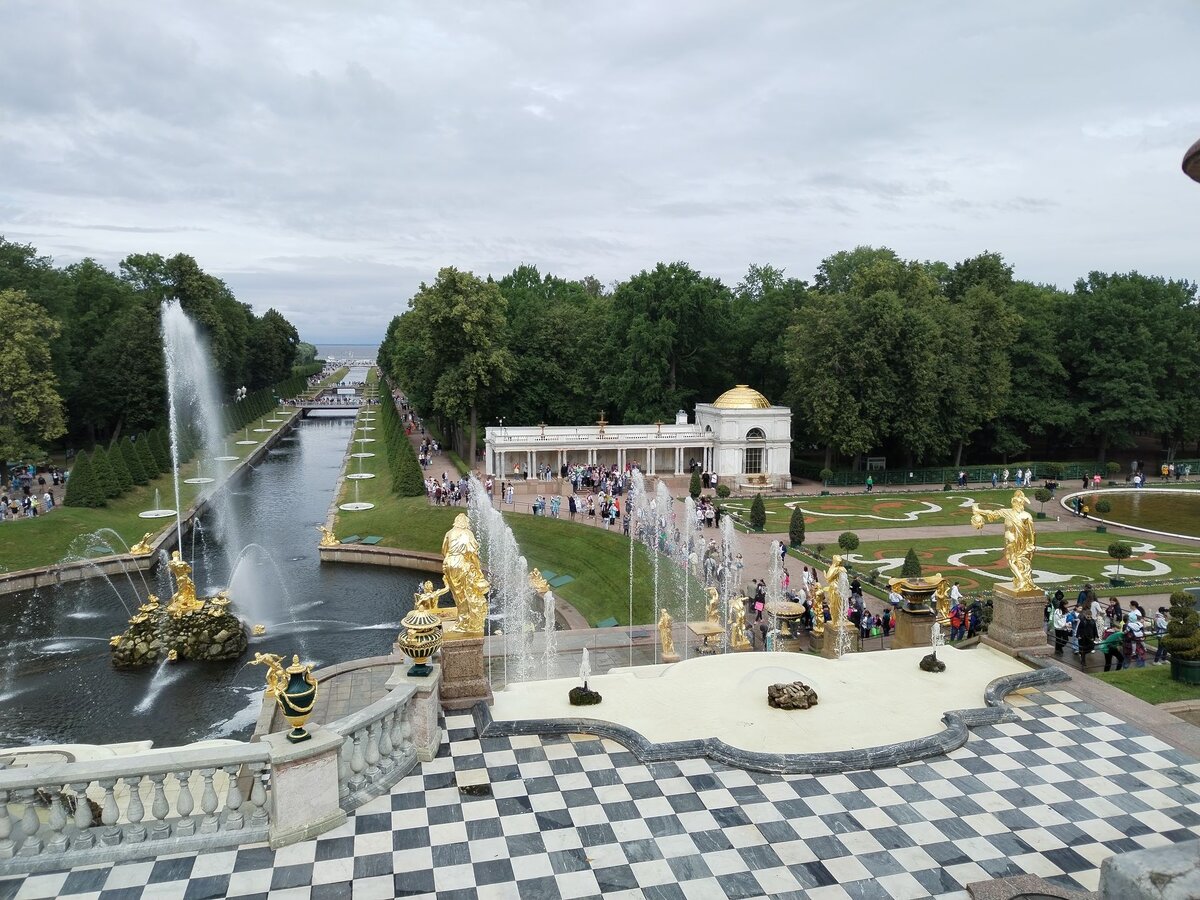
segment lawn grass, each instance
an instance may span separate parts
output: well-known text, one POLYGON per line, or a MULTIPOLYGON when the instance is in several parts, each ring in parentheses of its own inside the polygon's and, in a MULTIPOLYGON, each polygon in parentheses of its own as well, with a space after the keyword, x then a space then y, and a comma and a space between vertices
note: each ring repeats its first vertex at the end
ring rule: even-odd
MULTIPOLYGON (((32 519, 22 519, 0 523, 0 572, 52 565, 62 560, 78 537, 104 528, 112 528, 130 546, 148 532, 157 534, 168 527, 174 527, 174 519, 140 519, 138 513, 156 507, 155 492, 159 494, 158 507, 173 507, 174 489, 172 474, 168 473, 154 479, 146 486, 136 487, 100 508, 57 507, 51 512, 32 519)), ((194 461, 181 467, 180 474, 181 509, 185 510, 205 491, 211 493, 221 482, 207 485, 188 485, 183 480, 198 475, 198 462, 194 461)), ((245 432, 240 431, 227 436, 226 454, 243 458, 259 447, 236 445, 245 432)), ((220 471, 229 472, 238 462, 216 463, 208 461, 199 474, 215 478, 216 466, 225 467, 220 471)), ((251 438, 260 441, 270 436, 249 431, 251 438)), ((270 427, 276 430, 285 426, 253 423, 251 427, 270 427)), ((59 488, 54 492, 60 503, 66 490, 59 488)), ((113 550, 122 554, 126 550, 116 544, 113 550)))
POLYGON ((1170 664, 1158 666, 1148 665, 1143 668, 1127 668, 1120 671, 1097 673, 1095 677, 1139 698, 1148 703, 1155 704, 1187 700, 1200 700, 1200 686, 1184 684, 1170 679, 1170 664))
MULTIPOLYGON (((612 616, 621 624, 629 623, 629 540, 618 530, 609 531, 595 526, 514 512, 504 514, 530 567, 571 575, 576 580, 555 589, 555 593, 573 606, 593 624, 612 616)), ((377 477, 358 481, 358 500, 377 504, 373 509, 362 511, 337 511, 334 530, 337 535, 378 535, 384 539, 377 545, 440 554, 442 540, 457 514, 467 512, 466 507, 433 507, 425 497, 397 497, 392 491, 382 438, 372 444, 360 445, 377 456, 360 460, 348 457, 349 471, 372 472, 377 477)), ((635 624, 650 624, 654 617, 652 564, 643 545, 635 547, 635 578, 633 620, 635 624)), ((345 479, 338 500, 338 505, 355 500, 354 479, 345 479)), ((696 599, 697 621, 704 601, 696 599)), ((693 595, 698 597, 701 589, 693 583, 693 595)), ((665 579, 667 573, 660 569, 660 579, 665 579)))
MULTIPOLYGON (((977 501, 985 508, 995 508, 1005 505, 1010 501, 1012 490, 981 489, 976 490, 918 493, 882 493, 770 498, 763 499, 768 516, 764 532, 783 533, 788 531, 793 507, 798 505, 805 513, 806 529, 814 531, 839 531, 872 528, 902 528, 911 526, 962 525, 970 524, 971 508, 962 506, 964 502, 977 501)), ((751 503, 749 498, 730 498, 721 502, 722 507, 743 521, 748 520, 751 503)))
MULTIPOLYGON (((1122 574, 1135 583, 1115 590, 1108 586, 1108 572, 1117 565, 1107 554, 1107 548, 1114 540, 1113 536, 1081 531, 1047 533, 1039 536, 1037 553, 1034 558, 1035 582, 1047 588, 1074 586, 1090 580, 1106 594, 1152 593, 1170 589, 1169 581, 1193 577, 1200 581, 1200 548, 1158 540, 1124 539, 1134 547, 1149 546, 1149 551, 1137 552, 1121 564, 1122 574), (1158 575, 1150 574, 1153 561, 1169 566, 1171 571, 1158 575), (1039 572, 1070 576, 1066 581, 1053 581, 1037 576, 1039 572)), ((879 567, 884 576, 897 576, 906 551, 913 547, 927 573, 943 572, 960 581, 964 589, 972 590, 991 587, 1010 578, 1003 552, 1003 542, 999 525, 990 525, 981 533, 960 537, 908 540, 898 535, 896 540, 865 542, 849 557, 861 568, 879 567), (994 572, 1003 578, 993 579, 973 570, 994 572), (951 557, 956 557, 957 565, 951 565, 951 557)))

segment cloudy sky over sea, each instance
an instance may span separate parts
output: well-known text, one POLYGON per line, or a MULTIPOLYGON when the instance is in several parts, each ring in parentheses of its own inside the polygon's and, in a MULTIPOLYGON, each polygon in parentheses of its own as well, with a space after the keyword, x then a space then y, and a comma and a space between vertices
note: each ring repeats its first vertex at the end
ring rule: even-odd
POLYGON ((956 260, 987 249, 1001 251, 1022 278, 1064 285, 1094 268, 1200 279, 1195 246, 1200 190, 1180 173, 1181 154, 1200 134, 1200 97, 1194 76, 1200 5, 1185 3, 851 3, 580 2, 341 3, 8 0, 0 30, 0 233, 68 263, 88 255, 112 266, 129 252, 189 253, 259 311, 275 305, 315 342, 375 342, 418 285, 448 264, 499 276, 523 261, 568 277, 623 278, 658 261, 681 259, 734 285, 751 262, 769 262, 808 279, 821 257, 863 243, 888 245, 907 258, 956 260))

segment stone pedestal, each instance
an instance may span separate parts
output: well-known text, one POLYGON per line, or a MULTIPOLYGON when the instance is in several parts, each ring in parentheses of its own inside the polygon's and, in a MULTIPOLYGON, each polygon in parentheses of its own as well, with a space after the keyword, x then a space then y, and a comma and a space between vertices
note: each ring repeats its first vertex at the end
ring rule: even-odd
MULTIPOLYGON (((837 659, 837 639, 838 631, 833 621, 825 623, 820 652, 823 657, 830 659, 837 659)), ((856 629, 852 622, 847 621, 845 630, 848 634, 847 647, 847 653, 855 652, 857 648, 857 642, 855 633, 856 629)))
POLYGON ((411 700, 408 715, 412 728, 412 738, 418 761, 429 762, 435 758, 442 740, 442 730, 438 723, 440 712, 440 688, 442 677, 442 665, 432 663, 430 675, 424 676, 409 676, 412 664, 397 665, 386 686, 390 689, 405 684, 416 689, 411 700))
POLYGON ((296 744, 289 743, 284 732, 268 734, 262 738, 270 747, 271 773, 269 841, 274 848, 312 838, 346 821, 346 814, 339 805, 338 759, 343 743, 343 737, 311 723, 308 728, 312 736, 309 740, 296 744))
POLYGON ((493 697, 485 666, 483 635, 447 635, 441 650, 442 681, 440 687, 441 708, 448 710, 469 709, 482 700, 490 704, 493 697))
POLYGON ((988 632, 982 641, 1007 653, 1015 654, 1020 651, 1044 648, 1046 644, 1044 613, 1047 601, 1044 592, 1040 590, 1018 591, 1008 584, 997 585, 994 591, 993 616, 988 632))
POLYGON ((929 609, 907 609, 901 606, 896 613, 895 627, 892 648, 899 649, 913 647, 932 646, 931 632, 932 626, 936 619, 935 613, 929 609))

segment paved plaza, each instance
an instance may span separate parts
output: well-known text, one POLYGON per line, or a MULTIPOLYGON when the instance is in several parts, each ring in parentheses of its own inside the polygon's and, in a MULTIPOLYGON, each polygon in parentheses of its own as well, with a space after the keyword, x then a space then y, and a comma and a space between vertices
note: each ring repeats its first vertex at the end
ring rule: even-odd
MULTIPOLYGON (((313 841, 275 850, 262 846, 0 880, 0 900, 62 897, 113 900, 144 898, 387 898, 398 896, 461 900, 496 898, 875 898, 966 897, 965 885, 990 878, 1030 872, 1067 888, 1096 890, 1101 860, 1113 854, 1200 837, 1200 762, 1064 691, 1029 691, 1010 696, 1018 721, 975 729, 966 745, 946 756, 886 769, 828 776, 784 776, 739 770, 700 759, 643 765, 619 744, 588 737, 478 739, 471 715, 451 714, 439 755, 334 830, 313 841)), ((864 693, 864 711, 888 698, 883 689, 864 693)))

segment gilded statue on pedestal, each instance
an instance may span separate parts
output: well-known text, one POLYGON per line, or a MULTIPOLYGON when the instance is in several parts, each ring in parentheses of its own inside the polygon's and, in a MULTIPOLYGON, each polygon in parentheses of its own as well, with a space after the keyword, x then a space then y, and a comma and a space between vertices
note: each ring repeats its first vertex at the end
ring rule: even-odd
POLYGON ((706 619, 708 623, 715 625, 720 625, 719 600, 718 590, 714 586, 710 586, 705 589, 708 595, 708 599, 706 613, 706 619))
POLYGON ((321 535, 319 546, 336 546, 341 543, 332 530, 322 525, 316 526, 321 535))
POLYGON ((850 595, 849 579, 841 555, 833 555, 829 566, 824 574, 825 580, 825 586, 824 597, 829 605, 832 619, 831 623, 835 628, 840 627, 846 618, 846 608, 850 595))
POLYGON ((473 635, 482 635, 488 607, 487 596, 490 586, 483 572, 478 541, 471 530, 468 515, 459 513, 456 517, 453 526, 445 535, 442 547, 444 581, 451 591, 457 604, 458 616, 456 622, 448 626, 446 630, 473 635))
POLYGON ((675 656, 672 629, 672 619, 665 606, 661 611, 658 626, 661 649, 661 655, 664 657, 671 657, 675 656))
POLYGON ((202 608, 204 603, 196 597, 195 585, 190 576, 191 572, 191 566, 181 558, 179 550, 173 550, 167 566, 176 581, 176 589, 168 606, 168 610, 172 616, 178 617, 202 608))
POLYGON ((146 532, 139 541, 129 548, 129 552, 133 555, 145 555, 152 552, 152 548, 150 545, 150 540, 153 536, 153 532, 146 532))
POLYGON ((414 595, 414 610, 426 612, 436 612, 438 605, 438 598, 450 591, 450 587, 444 587, 438 590, 434 590, 433 581, 427 580, 422 584, 414 595))
POLYGON ((529 572, 529 582, 531 587, 538 596, 542 597, 550 590, 550 586, 548 582, 541 574, 539 569, 535 567, 529 572))
POLYGON ((811 632, 814 637, 822 637, 824 633, 825 622, 823 610, 823 604, 826 594, 826 589, 820 585, 816 585, 809 592, 812 605, 811 609, 812 613, 812 627, 811 632))
POLYGON ((750 647, 751 643, 746 634, 746 597, 736 597, 731 599, 729 609, 730 623, 730 647, 737 650, 744 649, 750 647))
POLYGON ((943 626, 948 626, 950 619, 950 582, 942 576, 938 575, 939 581, 935 590, 936 608, 937 621, 943 626))
POLYGON ((1032 578, 1032 562, 1035 550, 1035 534, 1032 516, 1026 510, 1029 502, 1022 490, 1018 490, 1013 494, 1010 509, 986 510, 973 503, 971 523, 977 529, 982 529, 985 522, 1003 521, 1004 525, 1005 555, 1013 576, 1012 589, 1018 592, 1032 592, 1037 590, 1032 578))

